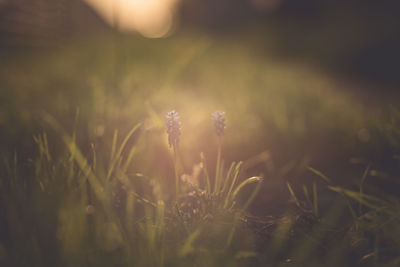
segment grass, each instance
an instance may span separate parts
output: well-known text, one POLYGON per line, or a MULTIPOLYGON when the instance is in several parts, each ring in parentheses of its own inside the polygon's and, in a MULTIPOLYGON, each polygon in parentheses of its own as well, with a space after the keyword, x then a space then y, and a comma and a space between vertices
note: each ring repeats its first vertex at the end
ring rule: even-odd
POLYGON ((398 184, 399 166, 399 111, 381 106, 380 111, 363 105, 352 93, 350 85, 337 89, 337 81, 307 65, 281 61, 268 50, 260 58, 261 51, 256 39, 241 40, 204 35, 179 34, 172 38, 156 41, 125 37, 116 40, 78 41, 45 51, 31 51, 21 57, 11 52, 6 55, 0 72, 3 104, 0 108, 0 118, 2 155, 0 169, 0 263, 4 266, 319 266, 395 266, 399 264, 400 241, 398 184), (177 108, 182 119, 182 133, 178 150, 169 148, 165 131, 164 113, 177 108), (226 110, 227 126, 223 140, 215 135, 210 115, 215 110, 226 110))
MULTIPOLYGON (((261 186, 256 186, 253 193, 242 207, 236 201, 241 189, 253 183, 260 183, 260 177, 251 177, 240 182, 239 174, 241 163, 233 163, 230 171, 226 174, 224 186, 218 187, 213 191, 189 183, 180 185, 179 200, 163 199, 163 189, 156 181, 140 181, 138 177, 131 177, 124 166, 128 166, 132 157, 123 158, 122 151, 129 150, 127 155, 131 155, 136 147, 126 148, 126 144, 135 132, 139 130, 140 125, 135 125, 117 148, 117 133, 114 139, 109 163, 105 170, 96 164, 98 155, 93 151, 92 163, 85 157, 75 143, 74 138, 65 133, 57 121, 45 113, 44 120, 59 133, 67 149, 65 156, 55 163, 49 150, 46 134, 35 137, 41 155, 35 164, 35 183, 27 189, 22 178, 17 175, 18 166, 16 160, 11 168, 13 176, 6 176, 11 180, 5 180, 2 203, 6 209, 7 218, 12 218, 11 211, 19 200, 18 194, 32 195, 42 201, 52 203, 53 207, 39 207, 44 203, 32 203, 36 209, 46 209, 57 223, 56 233, 53 241, 61 243, 58 247, 61 262, 74 265, 99 265, 119 264, 128 265, 137 264, 145 266, 167 266, 187 264, 188 257, 199 257, 197 264, 218 265, 213 251, 193 245, 203 231, 212 232, 217 235, 212 238, 219 241, 216 245, 217 254, 225 255, 237 251, 243 259, 249 252, 236 249, 230 252, 231 242, 236 235, 236 228, 242 218, 244 210, 250 203, 261 186), (142 192, 139 188, 148 182, 153 182, 152 187, 162 191, 142 192), (91 253, 104 255, 93 259, 87 258, 91 253), (22 188, 29 191, 19 193, 22 188)), ((60 264, 60 262, 43 262, 34 258, 36 254, 31 250, 32 255, 22 260, 11 256, 10 263, 23 265, 31 263, 40 264, 60 264)), ((37 227, 36 223, 48 223, 46 218, 27 218, 27 223, 32 219, 33 227, 37 227)), ((8 234, 24 230, 13 224, 8 234)), ((202 177, 191 178, 205 180, 207 171, 203 166, 202 177)), ((35 240, 43 238, 34 231, 30 237, 35 240)), ((14 252, 18 253, 18 243, 14 252)), ((225 170, 221 169, 219 173, 223 174, 225 170)))

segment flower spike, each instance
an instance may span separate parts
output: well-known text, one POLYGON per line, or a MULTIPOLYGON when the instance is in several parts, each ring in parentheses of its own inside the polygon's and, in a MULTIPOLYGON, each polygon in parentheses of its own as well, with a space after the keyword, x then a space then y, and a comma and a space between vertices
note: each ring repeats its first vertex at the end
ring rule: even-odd
POLYGON ((168 112, 166 118, 167 118, 166 125, 166 129, 168 136, 168 140, 170 147, 172 147, 176 148, 179 142, 180 132, 181 125, 179 115, 175 110, 171 110, 173 111, 168 112))
POLYGON ((224 135, 224 131, 226 127, 225 118, 223 117, 225 113, 226 112, 224 112, 217 111, 212 114, 213 122, 216 132, 216 133, 218 136, 222 136, 224 135))

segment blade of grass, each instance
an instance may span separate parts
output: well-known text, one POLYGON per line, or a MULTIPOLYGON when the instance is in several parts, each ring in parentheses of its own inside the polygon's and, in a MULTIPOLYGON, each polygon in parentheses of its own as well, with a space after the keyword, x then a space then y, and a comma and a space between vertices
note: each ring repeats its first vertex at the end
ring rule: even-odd
POLYGON ((178 254, 179 257, 182 258, 186 256, 194 251, 193 244, 200 236, 201 232, 201 228, 199 227, 193 232, 192 232, 186 240, 183 246, 180 250, 178 254))
POLYGON ((229 235, 227 239, 227 243, 226 246, 227 248, 230 247, 233 239, 234 234, 236 230, 238 222, 239 222, 240 216, 238 212, 235 215, 233 225, 229 235))
MULTIPOLYGON (((360 195, 363 195, 363 188, 364 184, 369 172, 370 166, 369 164, 364 171, 361 181, 360 186, 360 195)), ((359 215, 363 214, 362 213, 362 204, 363 203, 359 202, 359 215)))
POLYGON ((221 154, 222 146, 221 137, 218 137, 217 154, 216 172, 215 176, 214 187, 214 193, 217 193, 219 189, 220 177, 221 154))
POLYGON ((79 149, 76 144, 72 139, 62 128, 56 120, 50 115, 44 112, 42 118, 60 134, 63 141, 66 145, 70 153, 74 155, 74 158, 84 175, 88 180, 94 192, 96 197, 102 205, 106 214, 109 219, 115 222, 122 237, 124 241, 125 245, 129 246, 129 244, 125 234, 119 218, 115 213, 110 202, 105 193, 105 190, 103 186, 100 182, 97 176, 93 173, 92 168, 87 161, 79 149))
MULTIPOLYGON (((329 189, 335 192, 342 193, 351 198, 357 201, 362 203, 363 205, 375 210, 383 210, 384 208, 390 206, 388 205, 390 204, 383 200, 373 196, 365 194, 362 194, 362 195, 358 192, 353 191, 339 187, 332 186, 328 186, 329 189), (370 203, 373 202, 375 203, 370 203)), ((384 211, 391 213, 388 209, 384 211)))
POLYGON ((137 147, 135 146, 133 146, 130 150, 128 154, 128 156, 124 163, 122 168, 122 172, 126 173, 127 169, 128 169, 129 165, 131 162, 137 150, 137 147))
POLYGON ((232 200, 236 198, 238 194, 242 189, 243 188, 247 185, 251 184, 252 183, 259 182, 263 179, 262 178, 258 176, 256 176, 248 178, 238 185, 232 195, 232 200))
POLYGON ((330 179, 325 175, 321 172, 311 167, 308 167, 308 171, 309 170, 324 180, 329 184, 332 184, 330 179))
POLYGON ((254 199, 257 195, 261 187, 263 179, 262 178, 261 176, 255 189, 253 191, 249 198, 247 200, 245 204, 242 208, 242 210, 246 210, 250 205, 254 199))
POLYGON ((296 205, 300 208, 302 208, 300 203, 298 199, 295 194, 293 189, 289 182, 286 183, 290 194, 295 202, 296 205))
POLYGON ((317 185, 315 181, 313 184, 313 208, 314 214, 317 218, 318 216, 318 202, 317 185))
POLYGON ((72 138, 67 135, 62 129, 56 120, 51 116, 46 113, 43 116, 44 120, 58 132, 61 134, 62 139, 66 145, 70 153, 70 154, 74 155, 74 158, 80 168, 91 184, 98 199, 102 201, 105 201, 104 189, 100 182, 99 182, 97 178, 92 171, 91 168, 86 159, 80 151, 76 144, 73 142, 72 138))
POLYGON ((227 187, 232 175, 232 172, 236 164, 235 162, 232 162, 229 169, 228 170, 227 174, 226 175, 222 190, 222 193, 226 192, 227 187))
POLYGON ((224 208, 226 208, 228 205, 231 198, 232 191, 237 180, 241 169, 243 162, 241 161, 237 163, 233 174, 234 175, 233 178, 232 182, 231 182, 229 190, 225 198, 224 208))
POLYGON ((113 135, 111 150, 110 163, 110 167, 111 165, 113 160, 115 156, 116 149, 118 137, 118 131, 119 130, 115 129, 113 135))
POLYGON ((206 181, 206 189, 208 194, 211 194, 211 186, 210 179, 208 173, 205 159, 203 151, 202 153, 201 151, 200 156, 203 169, 203 173, 206 181))
MULTIPOLYGON (((124 139, 115 155, 115 156, 112 157, 112 159, 107 175, 106 180, 109 180, 114 169, 116 164, 120 158, 122 153, 127 143, 133 134, 140 128, 141 124, 142 123, 139 123, 135 125, 126 136, 124 139)), ((113 146, 114 148, 114 145, 113 146)))

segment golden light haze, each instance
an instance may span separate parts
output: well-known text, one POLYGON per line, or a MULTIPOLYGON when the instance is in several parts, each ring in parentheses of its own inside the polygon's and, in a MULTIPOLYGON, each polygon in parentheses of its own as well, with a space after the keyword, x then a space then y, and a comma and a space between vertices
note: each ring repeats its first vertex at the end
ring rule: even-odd
POLYGON ((175 9, 179 0, 84 0, 110 24, 122 31, 126 32, 130 32, 134 31, 138 32, 144 36, 154 38, 162 37, 169 33, 173 27, 174 21, 175 9))

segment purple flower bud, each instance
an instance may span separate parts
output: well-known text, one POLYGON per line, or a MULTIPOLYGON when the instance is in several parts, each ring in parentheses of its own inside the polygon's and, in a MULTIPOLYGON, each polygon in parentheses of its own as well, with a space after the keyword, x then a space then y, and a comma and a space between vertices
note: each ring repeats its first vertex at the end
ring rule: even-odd
POLYGON ((216 133, 218 136, 222 136, 224 135, 224 131, 226 127, 225 118, 223 117, 225 113, 226 112, 224 112, 217 111, 212 114, 213 122, 216 132, 216 133))
POLYGON ((175 147, 178 145, 179 141, 180 131, 181 125, 178 113, 174 110, 168 112, 166 118, 167 118, 166 125, 166 129, 168 136, 168 140, 170 147, 175 147))

